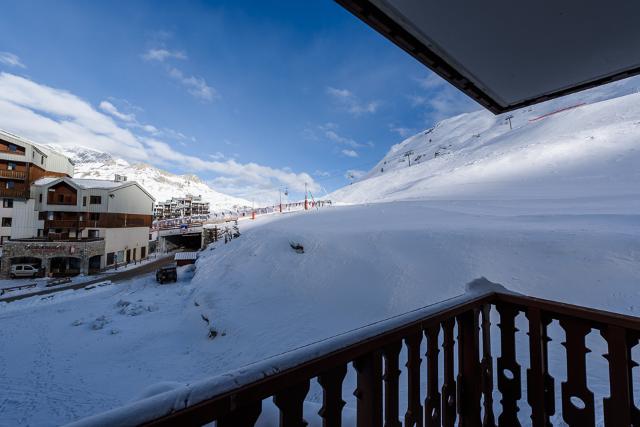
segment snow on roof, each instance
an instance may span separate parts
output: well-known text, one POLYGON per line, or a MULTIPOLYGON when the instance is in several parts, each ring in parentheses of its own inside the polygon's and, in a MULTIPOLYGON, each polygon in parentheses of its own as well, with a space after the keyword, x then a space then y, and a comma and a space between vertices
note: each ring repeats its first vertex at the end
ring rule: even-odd
POLYGON ((198 258, 198 253, 196 252, 179 252, 175 254, 174 260, 194 260, 198 258))
POLYGON ((130 184, 134 181, 128 182, 108 180, 87 179, 83 179, 71 178, 70 181, 77 185, 86 189, 91 188, 110 189, 120 187, 124 185, 130 184))
POLYGON ((66 181, 78 187, 85 189, 112 189, 135 183, 134 181, 125 181, 127 182, 108 180, 86 179, 53 177, 45 177, 35 181, 34 184, 40 186, 48 185, 55 181, 62 180, 66 181))
POLYGON ((33 185, 42 186, 47 185, 52 182, 57 180, 61 178, 58 177, 43 177, 45 178, 41 178, 33 182, 33 185))

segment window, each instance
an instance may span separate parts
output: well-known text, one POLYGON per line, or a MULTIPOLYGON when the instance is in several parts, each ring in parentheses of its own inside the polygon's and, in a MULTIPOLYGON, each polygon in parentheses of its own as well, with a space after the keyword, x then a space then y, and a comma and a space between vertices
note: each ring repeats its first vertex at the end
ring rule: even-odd
POLYGON ((7 169, 11 171, 16 169, 16 163, 12 162, 8 162, 7 167, 7 169))
POLYGON ((38 229, 37 232, 37 237, 44 237, 44 229, 38 229))
POLYGON ((13 206, 13 199, 5 199, 7 198, 3 199, 3 207, 6 208, 12 208, 13 206))
POLYGON ((88 231, 88 237, 91 238, 96 238, 100 237, 99 234, 99 230, 91 229, 89 230, 88 231))
POLYGON ((106 265, 113 265, 115 261, 115 253, 111 252, 112 253, 107 253, 106 258, 106 265))
POLYGON ((90 196, 90 204, 101 204, 101 196, 92 196, 94 195, 90 196))
POLYGON ((86 196, 83 196, 83 204, 81 205, 86 206, 86 201, 87 203, 86 196))
POLYGON ((41 165, 45 165, 44 164, 45 157, 43 155, 41 158, 41 165))
POLYGON ((9 151, 12 152, 17 152, 17 146, 14 144, 9 144, 9 151))
POLYGON ((12 218, 10 217, 3 217, 2 220, 2 227, 11 227, 12 223, 12 218))
POLYGON ((100 214, 98 213, 90 213, 90 220, 93 221, 98 221, 100 218, 100 214))
POLYGON ((15 183, 12 181, 7 181, 6 184, 6 189, 11 189, 15 188, 15 183))
POLYGON ((40 193, 39 196, 39 203, 42 203, 42 193, 40 193))
POLYGON ((47 218, 47 212, 45 211, 40 211, 38 214, 38 220, 46 220, 47 218))

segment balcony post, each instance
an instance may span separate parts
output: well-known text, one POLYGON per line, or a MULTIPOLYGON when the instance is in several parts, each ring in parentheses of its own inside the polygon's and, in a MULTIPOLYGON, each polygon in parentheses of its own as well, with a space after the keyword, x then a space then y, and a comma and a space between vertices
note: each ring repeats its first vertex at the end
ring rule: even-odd
POLYGON ((471 309, 457 316, 458 326, 458 368, 459 370, 457 384, 458 396, 457 400, 459 419, 459 426, 464 427, 477 427, 481 426, 481 410, 480 406, 481 394, 481 383, 479 354, 478 315, 478 309, 471 309))

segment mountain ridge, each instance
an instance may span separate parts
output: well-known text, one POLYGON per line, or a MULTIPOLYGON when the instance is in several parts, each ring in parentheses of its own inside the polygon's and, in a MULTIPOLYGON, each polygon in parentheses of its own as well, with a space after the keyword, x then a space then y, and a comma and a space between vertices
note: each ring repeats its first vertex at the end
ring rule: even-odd
POLYGON ((632 185, 640 181, 640 173, 633 164, 640 164, 640 77, 625 80, 501 115, 495 115, 485 110, 464 113, 441 121, 434 126, 393 145, 378 163, 353 184, 334 191, 330 196, 334 201, 346 203, 361 203, 424 199, 486 198, 528 198, 602 195, 639 192, 632 185))
POLYGON ((50 145, 51 148, 68 156, 75 164, 74 178, 109 179, 113 180, 116 174, 126 176, 128 180, 137 182, 153 195, 158 203, 174 197, 183 197, 189 194, 199 196, 210 203, 210 211, 232 210, 252 205, 249 201, 218 192, 205 183, 201 178, 194 174, 178 175, 145 163, 132 163, 108 153, 93 149, 82 147, 69 148, 60 146, 50 145))

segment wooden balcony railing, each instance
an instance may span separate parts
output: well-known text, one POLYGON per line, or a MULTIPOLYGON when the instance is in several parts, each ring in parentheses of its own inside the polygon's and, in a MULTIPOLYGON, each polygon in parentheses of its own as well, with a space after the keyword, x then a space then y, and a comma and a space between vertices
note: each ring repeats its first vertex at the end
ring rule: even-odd
MULTIPOLYGON (((631 349, 639 343, 640 319, 632 317, 508 293, 501 287, 482 280, 467 294, 296 350, 212 379, 167 392, 76 422, 75 426, 126 426, 130 425, 179 426, 200 425, 216 421, 218 427, 254 426, 262 411, 263 400, 271 397, 279 411, 279 426, 302 426, 306 424, 303 403, 314 379, 322 389, 322 406, 318 413, 324 426, 356 425, 360 427, 441 426, 550 426, 562 419, 569 426, 596 426, 596 408, 594 394, 589 390, 585 338, 594 330, 604 338, 608 368, 599 373, 608 379, 610 394, 602 400, 602 417, 605 426, 634 426, 640 424, 640 412, 634 403, 633 390, 631 349), (566 379, 558 388, 549 368, 549 324, 564 334, 566 379), (344 397, 352 391, 356 398, 354 423, 343 424, 344 397), (355 390, 345 390, 344 380, 351 366, 355 371, 355 390), (528 326, 528 336, 516 341, 516 319, 528 326), (491 318, 499 318, 499 340, 491 338, 491 318), (517 356, 516 343, 527 345, 528 358, 517 356), (421 343, 426 340, 426 367, 422 368, 421 343), (400 393, 401 374, 406 375, 406 393, 400 393), (528 405, 529 420, 518 411, 528 405), (400 358, 406 361, 404 374, 400 369, 400 358), (498 403, 492 398, 497 389, 501 398, 498 403), (522 389, 526 383, 526 395, 523 400, 522 389), (495 358, 496 346, 500 354, 495 358)), ((278 425, 274 419, 265 425, 278 425)))
POLYGON ((24 180, 26 177, 26 172, 22 171, 8 170, 0 169, 0 177, 5 178, 20 180, 24 180))
POLYGON ((45 220, 44 226, 46 229, 51 228, 74 229, 83 229, 89 227, 98 227, 98 221, 82 220, 45 220))
POLYGON ((0 197, 13 198, 29 198, 29 196, 30 192, 28 188, 0 188, 0 197))

